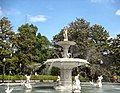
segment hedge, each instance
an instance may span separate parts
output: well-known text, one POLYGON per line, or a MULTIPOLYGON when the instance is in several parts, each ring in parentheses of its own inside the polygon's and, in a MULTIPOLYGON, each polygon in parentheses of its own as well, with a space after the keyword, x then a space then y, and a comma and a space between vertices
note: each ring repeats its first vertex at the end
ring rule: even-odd
MULTIPOLYGON (((57 76, 47 75, 32 75, 31 78, 31 80, 41 80, 39 81, 46 80, 51 80, 56 81, 57 80, 57 76)), ((18 75, 10 76, 4 75, 4 80, 8 80, 8 79, 13 81, 16 80, 26 80, 26 77, 23 75, 18 75)), ((81 82, 85 82, 90 80, 89 79, 84 77, 80 76, 80 78, 79 78, 81 82)), ((2 80, 2 75, 0 75, 0 80, 2 80)), ((73 75, 72 80, 74 80, 74 76, 73 75)))
MULTIPOLYGON (((57 76, 45 75, 32 75, 31 78, 31 80, 54 80, 54 82, 57 78, 57 76)), ((10 76, 4 75, 4 80, 25 80, 26 78, 26 77, 22 75, 18 75, 10 76)), ((2 75, 0 75, 0 80, 2 80, 2 75)))

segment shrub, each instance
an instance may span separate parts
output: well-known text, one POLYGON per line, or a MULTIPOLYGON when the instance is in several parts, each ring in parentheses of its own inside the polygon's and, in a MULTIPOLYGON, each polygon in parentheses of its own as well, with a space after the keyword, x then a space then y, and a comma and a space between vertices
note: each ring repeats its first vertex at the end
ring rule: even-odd
MULTIPOLYGON (((42 80, 40 81, 45 80, 54 80, 54 82, 57 78, 57 76, 47 75, 36 75, 38 76, 32 75, 31 78, 31 80, 42 80)), ((26 77, 22 75, 18 75, 10 76, 4 75, 4 80, 8 80, 8 79, 13 81, 16 80, 26 80, 26 77)), ((2 75, 0 75, 0 80, 2 80, 2 75)))

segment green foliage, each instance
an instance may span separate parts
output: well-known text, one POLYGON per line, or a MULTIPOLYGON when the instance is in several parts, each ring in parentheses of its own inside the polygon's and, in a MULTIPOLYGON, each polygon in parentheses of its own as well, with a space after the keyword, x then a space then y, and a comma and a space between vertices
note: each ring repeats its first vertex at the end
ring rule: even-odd
MULTIPOLYGON (((40 81, 45 80, 54 80, 54 82, 57 78, 57 76, 47 75, 39 75, 35 76, 37 75, 32 75, 31 78, 31 80, 42 80, 40 81)), ((11 76, 5 75, 5 80, 26 80, 26 77, 22 75, 17 75, 11 76)), ((0 80, 2 80, 2 75, 0 75, 0 80)))
POLYGON ((119 61, 120 63, 120 34, 118 34, 116 38, 112 39, 110 46, 110 56, 113 62, 112 64, 114 65, 117 64, 115 65, 120 65, 119 61))
POLYGON ((20 67, 24 68, 20 70, 22 70, 22 73, 28 73, 30 74, 34 69, 32 65, 36 64, 37 63, 41 63, 42 65, 43 61, 45 61, 48 57, 49 59, 49 54, 48 56, 50 43, 48 40, 45 36, 41 36, 41 35, 39 32, 38 35, 36 35, 37 29, 38 31, 37 27, 32 24, 25 24, 18 28, 19 33, 17 35, 16 40, 16 44, 18 51, 16 52, 17 54, 17 56, 19 60, 17 63, 18 67, 20 63, 21 64, 23 65, 20 67), (26 68, 26 72, 25 70, 26 68))
POLYGON ((51 71, 51 75, 56 76, 60 75, 60 69, 56 67, 52 67, 51 71))
POLYGON ((8 18, 4 17, 1 19, 0 18, 0 73, 3 73, 1 71, 4 71, 2 69, 5 64, 6 69, 7 67, 6 72, 9 72, 8 69, 10 70, 14 68, 14 66, 15 68, 14 63, 11 59, 11 54, 12 54, 14 50, 13 43, 12 41, 15 34, 12 29, 12 27, 10 21, 9 22, 8 18), (3 62, 4 57, 6 60, 3 62))
POLYGON ((32 74, 31 79, 35 79, 44 80, 56 80, 57 78, 57 76, 47 75, 39 75, 37 76, 33 75, 32 74))
POLYGON ((39 32, 37 36, 37 41, 35 47, 35 53, 34 51, 35 54, 33 55, 37 55, 35 57, 37 61, 40 61, 38 62, 43 63, 45 60, 46 62, 46 58, 47 60, 51 54, 50 50, 51 52, 50 47, 50 43, 48 39, 44 36, 42 36, 39 32))
POLYGON ((26 80, 26 77, 22 75, 14 75, 10 77, 12 78, 10 79, 15 80, 26 80))
MULTIPOLYGON (((34 54, 33 56, 36 41, 36 37, 37 27, 31 24, 30 25, 28 24, 24 24, 26 25, 22 25, 22 26, 18 28, 19 33, 17 35, 16 33, 16 38, 15 38, 16 40, 15 45, 17 49, 16 53, 16 55, 17 53, 16 58, 18 58, 18 60, 16 60, 16 66, 15 70, 16 69, 19 67, 20 67, 20 63, 21 65, 21 68, 23 68, 21 72, 24 73, 25 73, 25 69, 28 70, 28 65, 33 63, 34 61, 34 54)), ((16 73, 18 73, 17 71, 16 73)))
POLYGON ((38 63, 42 63, 41 64, 51 56, 50 42, 49 41, 46 37, 41 35, 40 33, 36 34, 38 29, 37 27, 32 24, 25 24, 18 28, 18 33, 15 34, 12 30, 12 27, 9 20, 5 17, 0 20, 0 71, 1 71, 0 73, 2 73, 3 67, 5 64, 5 70, 6 74, 9 74, 9 71, 10 69, 13 75, 18 73, 21 74, 34 72, 35 68, 34 64, 38 63), (5 57, 6 59, 5 63, 3 63, 3 60, 5 57))
MULTIPOLYGON (((4 77, 5 80, 8 80, 8 76, 6 74, 4 77)), ((2 75, 0 75, 0 80, 2 80, 2 75)))
MULTIPOLYGON (((81 82, 89 82, 89 78, 88 78, 81 76, 79 78, 81 82)), ((72 78, 73 82, 75 79, 75 77, 73 75, 72 78)))
POLYGON ((80 76, 80 81, 83 82, 89 82, 89 79, 85 77, 80 76))

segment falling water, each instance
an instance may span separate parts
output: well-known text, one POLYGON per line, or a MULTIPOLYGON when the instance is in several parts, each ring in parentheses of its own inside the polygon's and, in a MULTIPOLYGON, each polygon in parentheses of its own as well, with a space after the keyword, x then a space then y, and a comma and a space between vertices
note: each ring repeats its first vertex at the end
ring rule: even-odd
POLYGON ((48 74, 50 74, 50 70, 52 69, 54 61, 53 60, 49 67, 47 73, 48 74))
MULTIPOLYGON (((47 74, 50 74, 50 70, 52 69, 54 61, 53 60, 49 67, 47 71, 47 74)), ((58 58, 60 58, 58 54, 54 51, 53 51, 58 58)))

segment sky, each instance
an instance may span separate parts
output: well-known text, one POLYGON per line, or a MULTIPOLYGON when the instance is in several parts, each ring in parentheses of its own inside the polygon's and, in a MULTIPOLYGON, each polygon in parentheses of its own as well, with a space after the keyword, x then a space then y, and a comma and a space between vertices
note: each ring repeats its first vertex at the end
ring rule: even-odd
POLYGON ((28 23, 33 24, 38 27, 38 29, 37 33, 40 33, 45 36, 50 40, 52 40, 54 35, 58 34, 64 26, 69 26, 69 23, 76 20, 76 18, 82 18, 89 22, 91 26, 95 24, 101 25, 102 26, 109 32, 110 36, 111 37, 115 38, 117 34, 120 34, 120 0, 0 0, 0 18, 5 17, 3 16, 8 17, 8 20, 10 20, 14 31, 17 32, 18 27, 19 27, 23 24, 28 23))

